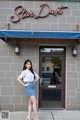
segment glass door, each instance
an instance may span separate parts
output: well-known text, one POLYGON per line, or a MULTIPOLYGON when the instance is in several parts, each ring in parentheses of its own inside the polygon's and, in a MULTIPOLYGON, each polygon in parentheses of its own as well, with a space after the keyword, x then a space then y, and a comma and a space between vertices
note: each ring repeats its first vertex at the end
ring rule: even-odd
POLYGON ((64 49, 61 48, 62 51, 61 52, 59 48, 54 48, 54 49, 50 48, 45 48, 44 52, 42 51, 41 50, 40 59, 40 65, 41 63, 40 72, 41 77, 40 84, 40 107, 45 108, 64 108, 64 56, 63 52, 64 54, 64 49), (55 52, 52 51, 55 49, 55 51, 55 52), (49 52, 45 52, 45 50, 47 51, 49 52))

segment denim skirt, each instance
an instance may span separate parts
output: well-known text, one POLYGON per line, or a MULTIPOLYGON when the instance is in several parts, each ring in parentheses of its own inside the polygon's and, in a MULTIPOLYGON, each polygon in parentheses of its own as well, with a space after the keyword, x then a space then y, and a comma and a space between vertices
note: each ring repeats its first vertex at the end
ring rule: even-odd
POLYGON ((25 95, 28 96, 35 96, 35 83, 33 82, 27 82, 24 84, 30 84, 30 85, 25 87, 25 95))

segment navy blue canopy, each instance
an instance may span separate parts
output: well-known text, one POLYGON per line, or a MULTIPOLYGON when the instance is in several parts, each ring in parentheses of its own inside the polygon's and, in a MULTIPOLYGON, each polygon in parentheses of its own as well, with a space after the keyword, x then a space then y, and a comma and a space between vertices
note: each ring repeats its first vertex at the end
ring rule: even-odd
POLYGON ((69 39, 80 39, 80 31, 34 31, 20 30, 0 30, 0 39, 1 37, 16 38, 54 38, 69 39))

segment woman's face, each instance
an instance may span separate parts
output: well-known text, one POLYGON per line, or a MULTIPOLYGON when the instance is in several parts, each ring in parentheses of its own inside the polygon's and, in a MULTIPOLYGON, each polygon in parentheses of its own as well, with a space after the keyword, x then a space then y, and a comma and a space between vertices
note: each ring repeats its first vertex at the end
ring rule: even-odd
POLYGON ((31 67, 31 63, 29 62, 28 61, 25 65, 27 69, 30 69, 31 67))

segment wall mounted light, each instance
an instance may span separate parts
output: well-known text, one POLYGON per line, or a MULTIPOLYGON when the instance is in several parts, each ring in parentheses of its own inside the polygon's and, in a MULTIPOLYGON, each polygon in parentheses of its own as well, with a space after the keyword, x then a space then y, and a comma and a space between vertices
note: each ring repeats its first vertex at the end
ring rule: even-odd
POLYGON ((20 47, 17 43, 14 50, 14 51, 18 56, 20 53, 20 47))
POLYGON ((72 55, 75 57, 77 54, 77 48, 78 47, 74 46, 72 48, 72 55))

